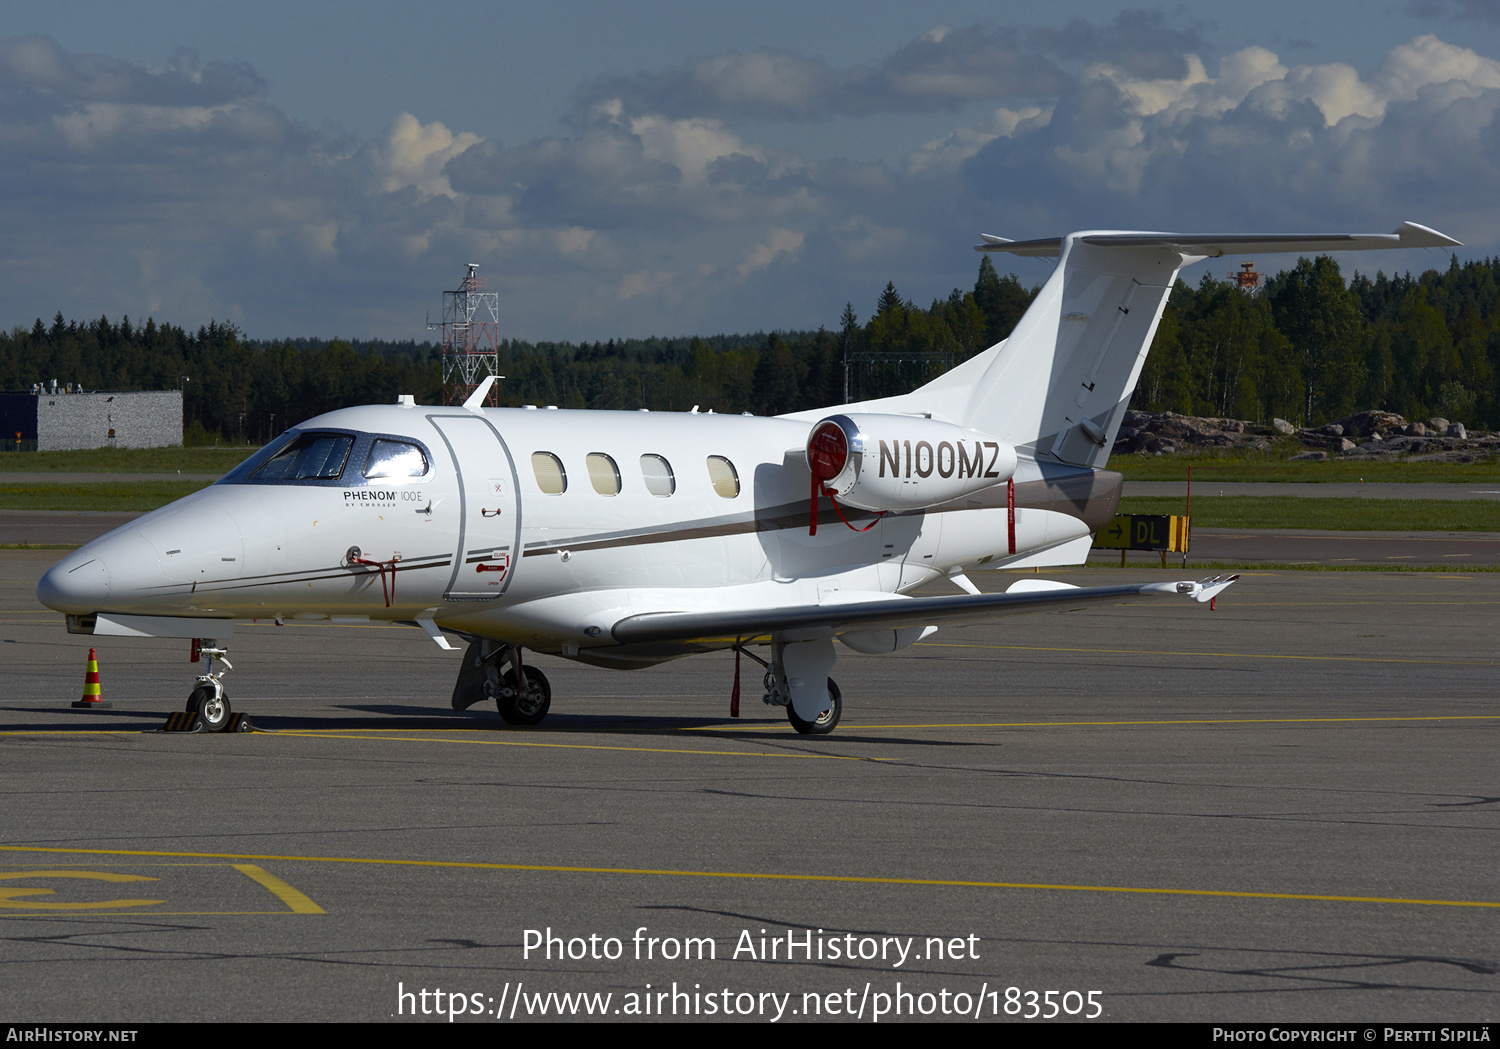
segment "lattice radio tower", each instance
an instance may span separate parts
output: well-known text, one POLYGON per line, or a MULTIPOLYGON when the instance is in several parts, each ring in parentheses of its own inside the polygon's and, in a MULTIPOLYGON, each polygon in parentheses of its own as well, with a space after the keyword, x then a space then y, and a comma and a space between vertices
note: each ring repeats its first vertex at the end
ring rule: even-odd
POLYGON ((1254 261, 1246 261, 1241 263, 1241 269, 1237 272, 1232 272, 1228 274, 1229 281, 1241 289, 1253 293, 1263 286, 1263 274, 1254 270, 1254 261))
MULTIPOLYGON (((486 282, 477 276, 478 264, 470 263, 458 290, 443 292, 443 319, 439 324, 427 323, 428 330, 440 329, 442 350, 441 368, 444 404, 462 404, 488 374, 501 378, 498 372, 498 293, 488 291, 486 282)), ((498 385, 491 388, 487 401, 492 406, 498 405, 498 385)))

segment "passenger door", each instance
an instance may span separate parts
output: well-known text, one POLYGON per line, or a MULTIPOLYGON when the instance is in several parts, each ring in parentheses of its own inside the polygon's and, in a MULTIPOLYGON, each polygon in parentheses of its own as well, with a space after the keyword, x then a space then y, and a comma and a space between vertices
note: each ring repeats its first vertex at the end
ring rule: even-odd
POLYGON ((461 519, 452 574, 444 597, 449 600, 492 600, 502 596, 509 587, 519 556, 520 512, 515 464, 501 436, 486 418, 475 414, 428 416, 447 446, 456 471, 461 503, 461 519))

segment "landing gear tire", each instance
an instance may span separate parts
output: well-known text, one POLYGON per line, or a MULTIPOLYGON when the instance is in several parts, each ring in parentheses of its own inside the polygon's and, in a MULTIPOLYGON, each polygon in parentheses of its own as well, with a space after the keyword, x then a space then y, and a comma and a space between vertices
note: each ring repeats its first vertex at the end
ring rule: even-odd
POLYGON ((546 677, 540 670, 530 666, 524 666, 525 689, 516 689, 516 675, 514 669, 508 671, 504 678, 504 688, 496 698, 497 708, 501 718, 509 724, 529 726, 539 724, 546 716, 550 707, 550 685, 546 677))
POLYGON ((189 698, 186 711, 196 713, 205 731, 216 732, 224 730, 231 720, 231 709, 227 693, 222 688, 216 689, 208 685, 202 685, 195 689, 189 698))
POLYGON ((841 693, 833 679, 829 678, 827 682, 828 691, 831 702, 829 708, 811 722, 800 718, 790 704, 786 708, 789 721, 799 734, 826 734, 832 731, 840 721, 842 709, 841 693))

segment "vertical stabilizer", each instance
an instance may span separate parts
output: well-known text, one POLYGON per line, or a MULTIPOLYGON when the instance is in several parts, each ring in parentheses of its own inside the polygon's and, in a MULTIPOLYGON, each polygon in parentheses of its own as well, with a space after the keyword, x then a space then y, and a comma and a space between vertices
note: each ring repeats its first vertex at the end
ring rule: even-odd
POLYGON ((1004 344, 982 356, 994 355, 981 374, 974 376, 959 422, 1012 443, 1021 454, 1082 466, 1104 467, 1178 270, 1194 258, 1168 246, 1092 246, 1083 240, 1089 234, 1073 234, 1061 240, 1059 264, 1004 344))

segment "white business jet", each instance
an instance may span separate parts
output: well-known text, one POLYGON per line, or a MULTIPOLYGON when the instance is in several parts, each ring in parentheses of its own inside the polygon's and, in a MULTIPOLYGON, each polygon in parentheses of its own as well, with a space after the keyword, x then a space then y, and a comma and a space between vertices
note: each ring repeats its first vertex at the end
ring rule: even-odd
POLYGON ((288 430, 217 483, 79 548, 50 569, 37 585, 40 601, 66 614, 71 633, 188 638, 209 660, 187 704, 210 730, 230 724, 224 647, 238 618, 416 623, 443 649, 447 632, 469 641, 451 700, 460 709, 491 697, 508 723, 536 724, 551 705, 549 683, 521 654, 528 649, 613 668, 641 667, 697 652, 732 649, 764 665, 764 702, 782 706, 800 733, 830 732, 841 716, 834 641, 866 654, 899 650, 945 625, 1017 613, 1166 596, 1207 603, 1236 578, 1085 588, 1028 577, 998 595, 978 592, 964 569, 1073 565, 1084 562, 1095 531, 1115 514, 1123 478, 1103 469, 1177 273, 1184 265, 1220 255, 1457 246, 1457 240, 1408 222, 1389 235, 1223 237, 1104 231, 1029 242, 986 236, 976 250, 1059 257, 1056 269, 1008 338, 910 394, 772 418, 711 414, 483 408, 490 378, 461 406, 371 405, 332 411, 288 430), (947 578, 961 594, 913 599, 908 591, 947 578))

